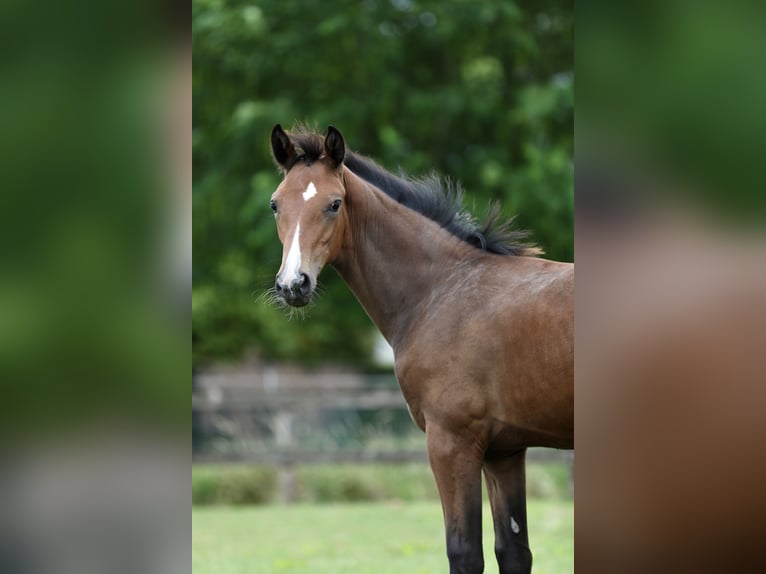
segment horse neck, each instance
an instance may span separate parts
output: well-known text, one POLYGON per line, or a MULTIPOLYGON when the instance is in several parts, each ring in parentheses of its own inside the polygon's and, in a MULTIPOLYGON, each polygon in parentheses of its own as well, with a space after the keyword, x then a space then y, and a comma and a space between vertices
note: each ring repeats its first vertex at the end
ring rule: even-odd
POLYGON ((340 251, 332 264, 344 279, 388 342, 396 349, 397 345, 406 335, 414 319, 427 303, 433 292, 475 249, 456 238, 433 221, 393 200, 380 190, 364 181, 346 168, 344 174, 347 194, 346 201, 348 218, 344 237, 340 251))

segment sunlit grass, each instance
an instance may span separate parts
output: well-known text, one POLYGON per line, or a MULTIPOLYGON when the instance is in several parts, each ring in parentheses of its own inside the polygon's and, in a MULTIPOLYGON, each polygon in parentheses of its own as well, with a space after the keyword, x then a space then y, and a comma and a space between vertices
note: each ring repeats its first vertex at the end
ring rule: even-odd
MULTIPOLYGON (((400 504, 373 503, 287 506, 193 508, 193 574, 255 574, 305 572, 317 573, 392 574, 409 573, 420 574, 443 573, 448 570, 444 546, 441 507, 437 501, 400 504)), ((573 572, 573 505, 571 501, 549 501, 531 500, 528 504, 530 538, 536 574, 567 574, 573 572)), ((494 559, 490 508, 484 507, 484 550, 487 573, 498 573, 494 559)))

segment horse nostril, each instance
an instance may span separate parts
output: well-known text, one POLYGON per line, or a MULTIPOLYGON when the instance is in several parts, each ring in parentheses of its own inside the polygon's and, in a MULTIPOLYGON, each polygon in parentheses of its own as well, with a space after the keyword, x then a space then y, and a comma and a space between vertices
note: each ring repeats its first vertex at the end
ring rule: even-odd
POLYGON ((278 282, 280 281, 275 281, 275 289, 277 293, 281 293, 283 289, 282 285, 278 282))
POLYGON ((301 277, 301 282, 299 286, 300 291, 305 294, 310 290, 310 281, 308 275, 302 272, 301 277))

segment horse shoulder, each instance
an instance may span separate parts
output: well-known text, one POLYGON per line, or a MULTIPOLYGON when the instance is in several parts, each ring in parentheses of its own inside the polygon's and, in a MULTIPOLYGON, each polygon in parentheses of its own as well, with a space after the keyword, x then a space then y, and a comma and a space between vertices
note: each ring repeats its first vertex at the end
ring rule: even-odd
POLYGON ((484 423, 488 408, 486 393, 477 392, 476 377, 473 367, 466 359, 467 353, 458 333, 447 321, 428 326, 424 325, 407 346, 396 353, 395 371, 413 419, 423 431, 429 422, 452 428, 473 438, 488 435, 484 423))

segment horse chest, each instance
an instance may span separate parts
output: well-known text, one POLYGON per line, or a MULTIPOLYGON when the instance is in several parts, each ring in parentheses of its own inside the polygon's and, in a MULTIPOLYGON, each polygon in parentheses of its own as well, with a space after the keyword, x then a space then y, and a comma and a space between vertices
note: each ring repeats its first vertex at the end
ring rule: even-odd
POLYGON ((407 407, 410 415, 415 424, 423 431, 425 432, 426 428, 425 418, 421 409, 417 406, 413 407, 408 401, 407 403, 407 407))

